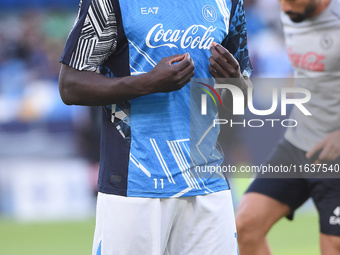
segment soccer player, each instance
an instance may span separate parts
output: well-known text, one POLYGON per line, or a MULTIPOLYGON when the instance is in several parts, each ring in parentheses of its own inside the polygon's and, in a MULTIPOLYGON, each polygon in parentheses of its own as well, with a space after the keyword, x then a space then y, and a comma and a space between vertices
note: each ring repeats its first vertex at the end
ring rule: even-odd
MULTIPOLYGON (((340 42, 340 0, 280 0, 282 12, 282 20, 286 44, 291 63, 295 70, 296 86, 308 89, 311 93, 311 100, 303 105, 313 116, 306 116, 296 107, 292 109, 291 118, 298 121, 298 125, 294 128, 287 129, 283 139, 270 156, 268 161, 269 165, 305 165, 312 168, 313 164, 324 163, 335 170, 339 168, 340 160, 340 42)), ((285 217, 292 219, 296 209, 302 205, 308 198, 312 198, 319 215, 321 252, 325 255, 340 255, 340 173, 335 173, 334 178, 330 178, 329 172, 316 173, 320 178, 303 178, 268 179, 264 178, 258 178, 254 180, 243 197, 239 205, 236 216, 236 220, 239 239, 240 255, 266 255, 271 253, 266 239, 266 235, 270 229, 280 218, 285 217)))
MULTIPOLYGON (((102 122, 101 149, 95 234, 92 255, 134 255, 138 254, 149 255, 171 254, 175 255, 204 254, 218 255, 237 254, 236 230, 229 185, 226 179, 200 175, 194 171, 195 166, 220 164, 224 160, 216 148, 218 129, 209 128, 212 123, 199 123, 190 131, 191 108, 190 87, 196 85, 189 82, 191 78, 237 78, 239 88, 245 92, 250 82, 251 67, 248 56, 245 18, 242 0, 198 0, 194 1, 162 0, 153 1, 139 0, 83 0, 75 23, 67 40, 64 52, 60 60, 62 64, 59 79, 60 95, 67 105, 102 105, 102 122), (191 136, 207 141, 203 150, 193 156, 190 145, 191 136), (99 68, 100 74, 94 72, 99 68)), ((218 111, 210 107, 207 111, 207 118, 213 119, 218 111)), ((223 98, 228 98, 230 93, 222 92, 223 98)), ((231 101, 224 100, 227 108, 231 101)))

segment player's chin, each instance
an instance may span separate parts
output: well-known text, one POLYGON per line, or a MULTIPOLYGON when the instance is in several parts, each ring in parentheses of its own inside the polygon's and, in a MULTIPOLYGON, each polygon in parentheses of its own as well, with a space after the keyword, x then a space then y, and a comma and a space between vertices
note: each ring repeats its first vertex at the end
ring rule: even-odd
POLYGON ((299 23, 305 20, 305 16, 304 15, 294 14, 288 14, 288 15, 292 22, 297 23, 299 23))

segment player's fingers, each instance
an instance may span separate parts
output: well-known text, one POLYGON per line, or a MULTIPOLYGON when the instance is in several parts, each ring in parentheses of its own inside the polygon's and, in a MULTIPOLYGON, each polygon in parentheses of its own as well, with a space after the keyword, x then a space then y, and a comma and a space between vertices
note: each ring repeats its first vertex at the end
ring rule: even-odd
POLYGON ((219 53, 217 51, 215 48, 216 47, 212 47, 211 46, 210 51, 212 55, 213 56, 211 56, 218 65, 220 65, 221 68, 228 72, 233 71, 230 69, 233 69, 230 64, 228 64, 227 60, 219 53))
POLYGON ((327 155, 327 159, 326 160, 330 162, 336 160, 338 158, 338 154, 334 151, 332 151, 327 155))
POLYGON ((179 62, 173 65, 175 71, 179 72, 183 70, 189 66, 194 64, 193 63, 193 62, 191 58, 189 53, 186 53, 182 56, 184 56, 182 59, 180 57, 176 59, 181 59, 179 62))
POLYGON ((176 64, 176 62, 180 62, 181 61, 186 57, 185 54, 177 54, 167 57, 164 58, 166 62, 167 62, 171 65, 176 64))
POLYGON ((192 72, 188 74, 184 77, 182 79, 179 83, 179 87, 181 88, 190 82, 191 78, 194 76, 194 72, 192 72))
POLYGON ((314 146, 311 150, 306 153, 306 157, 309 158, 310 158, 317 152, 321 149, 323 148, 324 144, 323 140, 322 142, 320 142, 314 146))
POLYGON ((212 56, 210 57, 209 58, 209 62, 210 66, 214 69, 218 76, 221 77, 229 78, 230 76, 228 72, 227 72, 218 64, 213 56, 212 56))
POLYGON ((194 62, 191 58, 190 60, 191 64, 177 74, 178 83, 177 83, 180 88, 187 84, 194 75, 194 68, 195 70, 194 63, 194 62))
POLYGON ((338 153, 336 147, 331 143, 327 144, 322 151, 319 156, 319 159, 322 161, 331 161, 335 160, 338 156, 338 153))
POLYGON ((319 155, 318 158, 319 161, 327 161, 329 160, 330 150, 330 149, 327 145, 326 148, 325 146, 319 155))
POLYGON ((209 47, 214 47, 218 44, 216 42, 212 42, 211 46, 209 47))
POLYGON ((216 78, 220 78, 217 73, 216 70, 213 69, 211 65, 209 65, 208 68, 209 72, 212 76, 212 77, 216 78))
POLYGON ((218 59, 219 58, 225 62, 227 62, 227 60, 221 55, 223 54, 221 54, 217 51, 215 47, 211 46, 213 47, 210 47, 210 51, 212 55, 215 59, 218 59))
POLYGON ((229 77, 238 77, 239 75, 239 69, 238 62, 236 66, 237 67, 232 66, 226 59, 226 58, 217 51, 215 47, 211 47, 210 50, 212 56, 216 62, 216 63, 220 65, 223 70, 229 74, 229 77))
POLYGON ((227 78, 225 77, 224 77, 219 73, 210 65, 208 67, 209 72, 212 76, 212 77, 216 79, 223 78, 227 78))
POLYGON ((189 59, 189 65, 188 65, 184 68, 178 72, 177 76, 179 80, 180 80, 184 79, 182 78, 188 75, 189 74, 193 74, 193 72, 195 68, 194 63, 192 59, 189 59))
POLYGON ((225 48, 219 44, 215 44, 217 45, 213 47, 218 51, 216 52, 219 52, 233 67, 237 67, 239 65, 237 61, 231 53, 225 48))

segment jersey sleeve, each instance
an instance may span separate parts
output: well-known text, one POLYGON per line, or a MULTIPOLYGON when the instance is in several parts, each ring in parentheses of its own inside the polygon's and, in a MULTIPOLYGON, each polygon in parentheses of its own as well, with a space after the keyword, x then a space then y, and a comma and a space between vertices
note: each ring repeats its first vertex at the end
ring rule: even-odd
POLYGON ((80 2, 78 15, 67 39, 63 53, 59 61, 78 70, 83 70, 96 71, 98 66, 102 65, 110 55, 115 52, 117 45, 117 24, 114 9, 112 4, 112 0, 81 0, 80 2))
POLYGON ((243 0, 232 0, 232 6, 230 22, 229 28, 229 32, 227 38, 221 43, 229 52, 233 54, 235 58, 240 64, 241 72, 244 77, 250 77, 252 72, 252 68, 249 57, 248 53, 247 36, 247 30, 245 13, 243 4, 243 0))

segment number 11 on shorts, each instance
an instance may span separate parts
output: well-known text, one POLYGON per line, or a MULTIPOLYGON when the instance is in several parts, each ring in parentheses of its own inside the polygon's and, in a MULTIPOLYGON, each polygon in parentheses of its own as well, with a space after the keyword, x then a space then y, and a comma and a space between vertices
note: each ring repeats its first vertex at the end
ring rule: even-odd
MULTIPOLYGON (((158 179, 156 178, 154 178, 155 185, 155 189, 159 188, 158 187, 158 179)), ((161 189, 165 188, 164 187, 164 180, 163 179, 159 179, 161 184, 161 189)))

